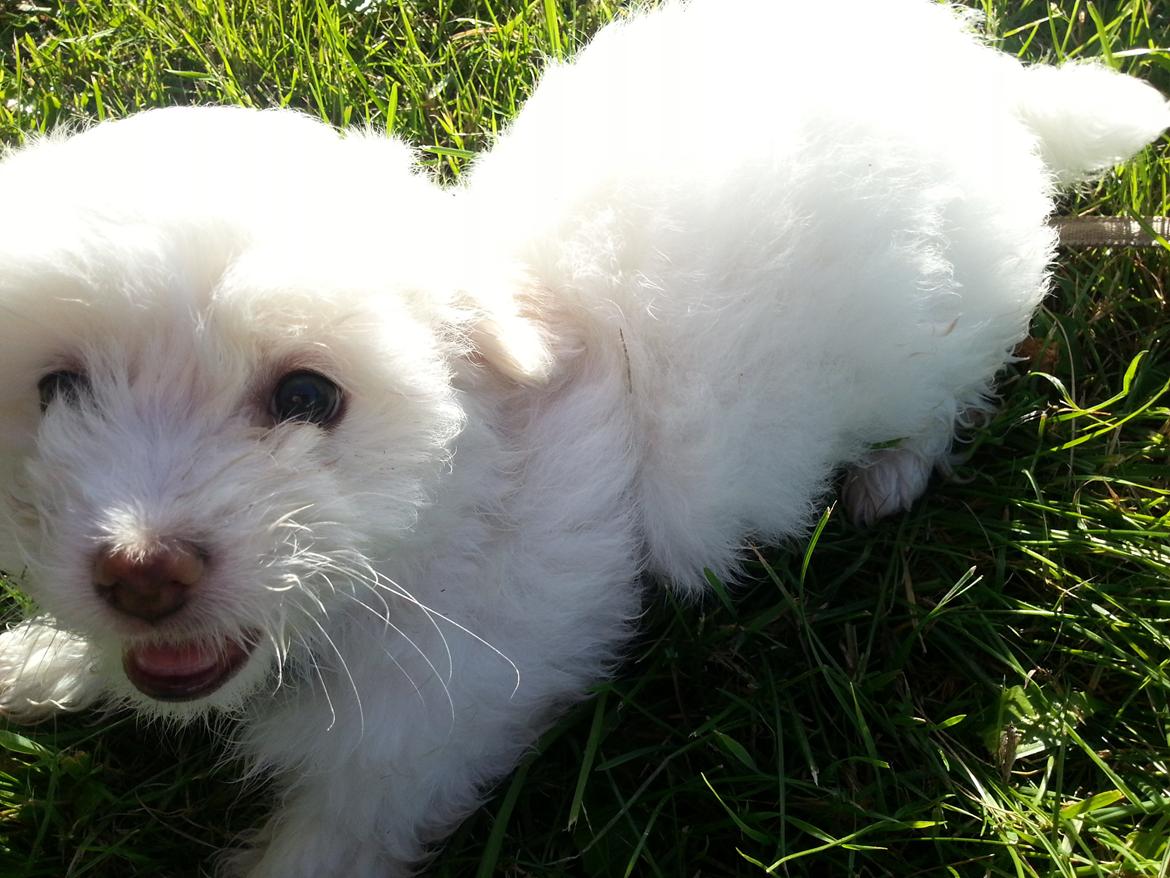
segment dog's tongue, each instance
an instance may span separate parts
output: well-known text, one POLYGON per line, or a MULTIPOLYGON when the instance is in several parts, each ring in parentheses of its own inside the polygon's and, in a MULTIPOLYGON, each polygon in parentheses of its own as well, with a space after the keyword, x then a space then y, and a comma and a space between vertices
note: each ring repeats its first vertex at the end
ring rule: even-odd
POLYGON ((128 649, 123 656, 123 668, 130 682, 144 694, 162 701, 185 701, 200 698, 213 692, 234 675, 246 662, 255 641, 249 639, 242 642, 229 638, 221 641, 207 640, 192 640, 158 644, 141 644, 128 649))
POLYGON ((189 676, 203 673, 216 665, 220 656, 216 644, 204 641, 188 641, 184 643, 147 645, 139 646, 132 651, 134 663, 142 670, 152 675, 167 677, 189 676))

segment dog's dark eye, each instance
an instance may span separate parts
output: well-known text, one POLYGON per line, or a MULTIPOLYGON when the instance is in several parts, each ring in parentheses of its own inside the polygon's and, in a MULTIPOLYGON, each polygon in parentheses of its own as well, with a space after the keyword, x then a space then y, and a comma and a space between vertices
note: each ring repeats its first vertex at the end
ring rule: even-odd
POLYGON ((315 372, 303 370, 289 373, 280 379, 275 388, 271 402, 271 413, 278 422, 291 421, 301 421, 327 427, 340 416, 342 405, 342 393, 339 387, 327 378, 315 372))
POLYGON ((54 400, 61 399, 71 404, 75 404, 83 393, 89 393, 89 382, 85 375, 78 372, 66 370, 60 370, 48 374, 41 378, 38 384, 41 412, 45 412, 54 400))

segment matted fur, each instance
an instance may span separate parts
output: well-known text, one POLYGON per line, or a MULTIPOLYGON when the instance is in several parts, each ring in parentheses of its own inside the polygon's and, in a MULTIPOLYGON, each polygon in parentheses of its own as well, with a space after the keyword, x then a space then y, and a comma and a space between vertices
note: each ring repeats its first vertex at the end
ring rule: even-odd
POLYGON ((747 535, 777 541, 803 534, 839 469, 853 466, 846 500, 860 520, 907 506, 948 451, 957 418, 987 407, 994 380, 1044 293, 1055 239, 1047 224, 1055 184, 1096 172, 1139 149, 1170 124, 1166 102, 1145 85, 1093 65, 1031 70, 983 45, 948 8, 923 0, 836 3, 835 65, 822 67, 818 49, 742 23, 779 18, 790 35, 814 33, 812 5, 791 0, 693 0, 607 27, 572 64, 551 67, 517 121, 457 189, 441 190, 414 168, 408 148, 373 132, 339 132, 290 112, 203 108, 156 111, 35 142, 0 163, 7 210, 0 218, 0 560, 47 612, 0 636, 0 707, 17 721, 104 701, 178 721, 222 711, 236 718, 242 753, 281 784, 274 818, 225 868, 255 878, 403 876, 510 769, 554 713, 611 668, 639 610, 642 574, 698 594, 706 570, 733 577, 747 535), (183 611, 154 625, 116 614, 92 586, 98 546, 135 551, 173 539, 206 551, 206 573, 183 611), (169 705, 140 694, 122 672, 122 653, 135 644, 242 639, 262 634, 242 673, 201 700, 169 705), (272 422, 267 402, 280 375, 307 367, 328 375, 345 390, 346 414, 334 427, 272 422), (38 410, 37 380, 58 368, 84 372, 93 390, 38 410))

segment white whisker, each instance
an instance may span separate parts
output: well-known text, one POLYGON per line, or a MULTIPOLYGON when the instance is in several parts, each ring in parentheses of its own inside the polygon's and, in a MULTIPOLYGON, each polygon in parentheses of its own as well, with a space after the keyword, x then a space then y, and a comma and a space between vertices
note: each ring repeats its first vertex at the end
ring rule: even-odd
POLYGON ((287 527, 308 532, 312 530, 307 526, 293 521, 294 517, 299 514, 314 507, 315 504, 306 504, 284 514, 273 521, 268 528, 270 533, 282 527, 287 527))
MULTIPOLYGON (((347 598, 357 603, 384 621, 386 626, 390 628, 407 642, 427 665, 443 690, 445 698, 448 703, 451 721, 454 722, 455 714, 454 702, 449 688, 450 676, 445 680, 426 653, 412 638, 390 620, 388 615, 384 617, 379 615, 374 609, 352 594, 346 594, 347 598)), ((422 694, 421 689, 406 670, 389 650, 383 647, 383 653, 399 668, 422 700, 422 694)))
POLYGON ((416 606, 430 617, 439 618, 475 640, 495 654, 512 668, 515 678, 515 684, 510 697, 514 696, 519 689, 521 681, 520 667, 501 650, 491 643, 462 624, 446 615, 420 602, 415 597, 400 586, 378 573, 379 580, 387 579, 395 588, 389 588, 381 582, 368 583, 369 585, 384 589, 416 606))
POLYGON ((331 715, 331 720, 324 731, 330 731, 335 727, 337 720, 337 714, 324 675, 315 655, 314 651, 302 635, 298 635, 298 639, 304 649, 308 660, 312 666, 322 687, 322 692, 331 715))
MULTIPOLYGON (((448 668, 446 680, 450 681, 453 674, 453 655, 448 641, 442 629, 426 611, 426 608, 404 589, 394 583, 396 590, 390 588, 384 589, 390 593, 422 608, 427 619, 434 629, 439 637, 445 652, 448 668)), ((379 573, 367 562, 362 564, 360 569, 351 567, 341 567, 334 561, 335 569, 348 575, 352 581, 359 583, 386 604, 385 599, 382 594, 375 586, 379 573), (367 575, 362 571, 369 571, 367 575)), ((387 614, 390 608, 387 603, 387 614)))
POLYGON ((330 646, 337 657, 354 693, 356 705, 359 713, 360 736, 364 736, 364 710, 360 693, 343 654, 325 628, 318 619, 302 607, 297 606, 318 630, 330 646))

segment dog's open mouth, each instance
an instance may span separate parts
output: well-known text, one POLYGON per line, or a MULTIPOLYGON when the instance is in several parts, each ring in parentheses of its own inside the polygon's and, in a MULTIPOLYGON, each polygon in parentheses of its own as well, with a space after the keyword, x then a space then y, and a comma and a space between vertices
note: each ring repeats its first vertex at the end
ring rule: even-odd
POLYGON ((188 701, 210 694, 227 682, 246 662, 254 646, 254 641, 225 640, 195 640, 171 643, 138 645, 129 649, 123 655, 123 667, 131 683, 144 694, 161 701, 188 701))

